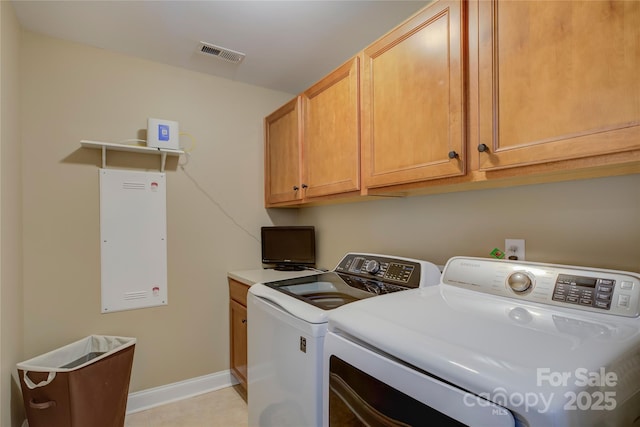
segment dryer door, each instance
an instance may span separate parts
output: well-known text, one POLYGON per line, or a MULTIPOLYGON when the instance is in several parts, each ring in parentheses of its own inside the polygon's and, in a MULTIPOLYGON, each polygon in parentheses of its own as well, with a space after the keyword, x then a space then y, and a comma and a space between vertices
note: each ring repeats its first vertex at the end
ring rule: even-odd
POLYGON ((347 426, 400 427, 422 425, 453 426, 476 426, 511 427, 515 425, 513 415, 506 409, 442 381, 431 375, 412 368, 329 331, 325 338, 324 365, 324 401, 323 426, 339 427, 347 426))

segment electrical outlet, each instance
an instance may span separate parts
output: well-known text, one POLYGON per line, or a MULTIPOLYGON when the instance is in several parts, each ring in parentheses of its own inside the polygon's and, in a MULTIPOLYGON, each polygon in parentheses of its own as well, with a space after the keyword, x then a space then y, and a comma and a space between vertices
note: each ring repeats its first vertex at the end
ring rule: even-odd
POLYGON ((505 251, 504 249, 506 259, 516 259, 521 261, 525 259, 525 239, 505 239, 505 251))

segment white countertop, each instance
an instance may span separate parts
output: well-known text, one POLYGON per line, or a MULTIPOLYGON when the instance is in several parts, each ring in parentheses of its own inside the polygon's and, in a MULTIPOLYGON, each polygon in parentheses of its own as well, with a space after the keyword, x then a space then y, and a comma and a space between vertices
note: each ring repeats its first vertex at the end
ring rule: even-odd
POLYGON ((273 269, 255 269, 253 270, 246 270, 227 272, 228 277, 248 285, 252 285, 256 283, 261 283, 307 276, 321 273, 319 271, 313 270, 291 271, 281 271, 273 269))

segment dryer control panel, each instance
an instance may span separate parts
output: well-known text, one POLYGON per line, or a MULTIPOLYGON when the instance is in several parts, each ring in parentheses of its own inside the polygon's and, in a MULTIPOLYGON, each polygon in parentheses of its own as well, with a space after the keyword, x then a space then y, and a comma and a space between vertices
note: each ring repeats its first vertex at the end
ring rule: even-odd
POLYGON ((640 274, 622 271, 519 261, 493 260, 482 258, 454 257, 446 265, 442 278, 444 284, 486 293, 536 302, 628 317, 640 317, 640 274))
MULTIPOLYGON (((593 307, 606 310, 610 310, 612 303, 613 293, 616 283, 615 279, 586 276, 578 276, 563 274, 559 274, 555 286, 552 299, 555 301, 564 301, 568 303, 593 307)), ((628 306, 630 302, 630 297, 623 297, 619 302, 624 306, 628 306)), ((623 282, 625 288, 633 289, 634 285, 632 282, 623 282)))

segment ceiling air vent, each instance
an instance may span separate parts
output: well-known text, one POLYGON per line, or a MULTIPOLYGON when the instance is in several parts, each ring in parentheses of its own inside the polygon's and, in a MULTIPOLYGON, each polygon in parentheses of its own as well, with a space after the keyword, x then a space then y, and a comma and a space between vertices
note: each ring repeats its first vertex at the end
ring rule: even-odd
POLYGON ((204 42, 200 42, 199 49, 200 53, 215 56, 226 61, 234 63, 240 63, 244 58, 246 54, 204 42))

